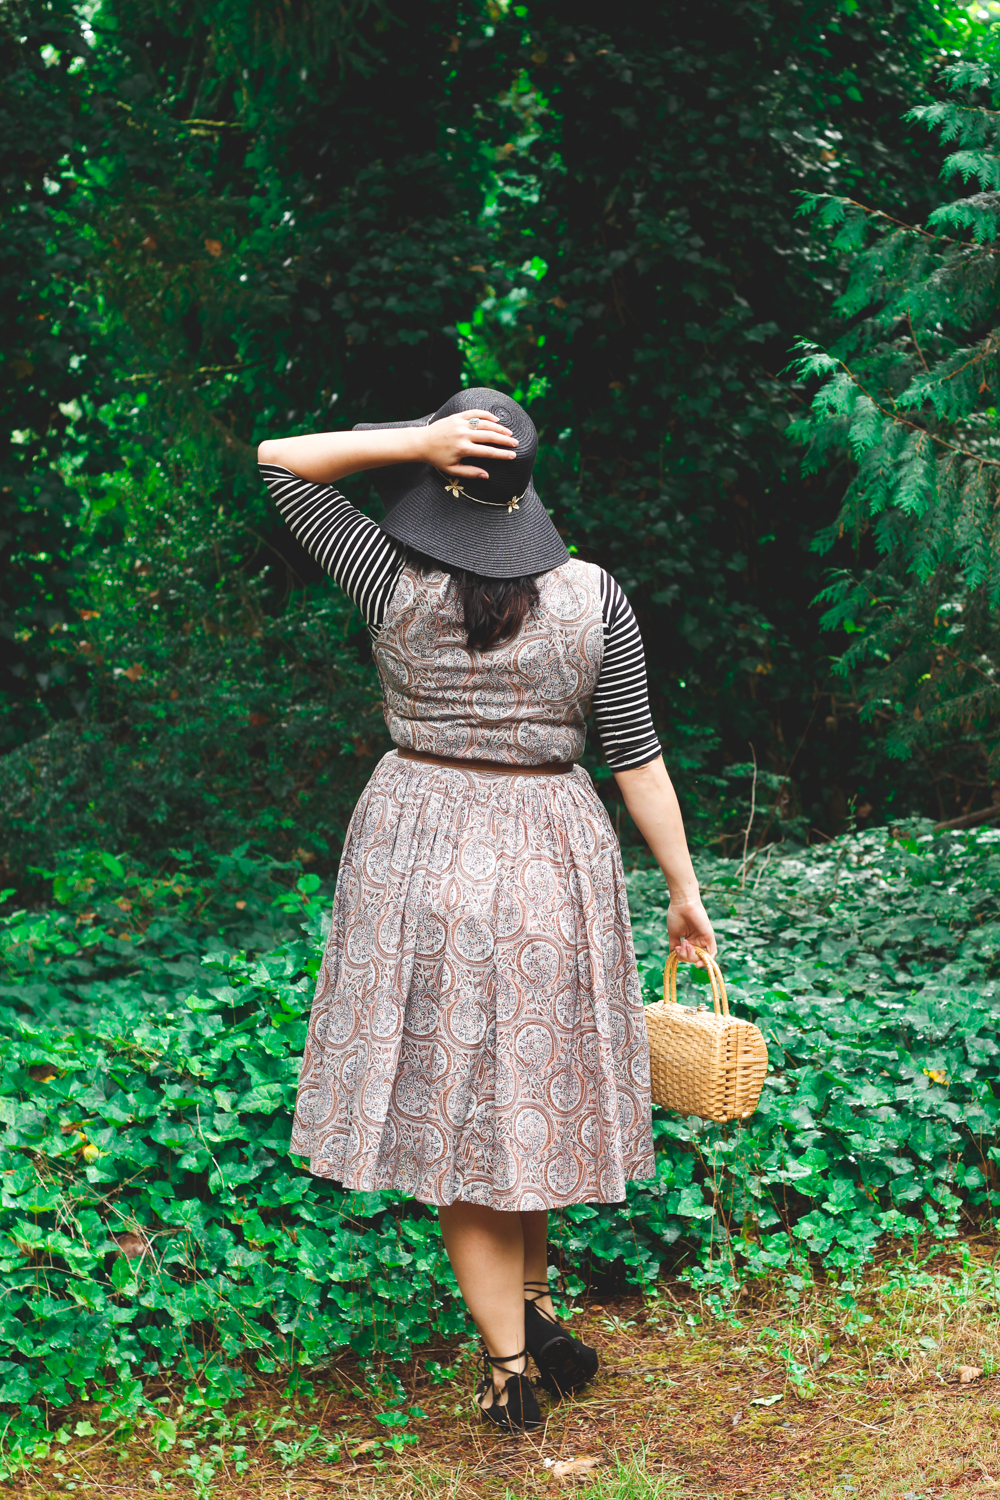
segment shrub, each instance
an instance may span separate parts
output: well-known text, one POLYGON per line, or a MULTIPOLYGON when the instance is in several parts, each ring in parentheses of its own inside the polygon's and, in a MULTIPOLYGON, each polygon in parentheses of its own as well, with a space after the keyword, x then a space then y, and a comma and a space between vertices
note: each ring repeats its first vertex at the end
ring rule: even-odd
POLYGON ((103 489, 103 501, 126 514, 130 566, 123 574, 116 553, 98 553, 83 566, 75 599, 81 618, 60 628, 50 646, 58 668, 70 676, 85 662, 87 691, 79 712, 0 760, 0 847, 12 878, 23 882, 28 865, 45 865, 70 846, 98 845, 161 860, 176 843, 227 849, 250 837, 286 859, 297 850, 330 869, 354 804, 378 754, 389 748, 376 673, 360 659, 355 637, 364 627, 350 601, 327 579, 280 601, 244 524, 205 518, 172 494, 164 479, 143 488, 128 474, 115 476, 103 489))

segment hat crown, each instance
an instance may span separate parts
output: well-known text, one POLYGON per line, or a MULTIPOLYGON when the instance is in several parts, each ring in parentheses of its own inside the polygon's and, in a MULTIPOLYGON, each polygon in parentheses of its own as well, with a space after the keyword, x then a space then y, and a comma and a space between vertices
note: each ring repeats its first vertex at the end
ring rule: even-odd
POLYGON ((402 422, 356 424, 356 432, 426 426, 436 420, 475 409, 489 412, 513 434, 518 444, 515 459, 476 460, 491 477, 477 480, 446 475, 423 462, 388 465, 368 471, 386 509, 380 529, 395 540, 440 562, 444 566, 495 578, 536 575, 566 563, 568 549, 534 490, 531 477, 538 444, 537 432, 527 412, 516 401, 493 388, 474 387, 456 393, 436 413, 402 422))
POLYGON ((431 423, 455 414, 476 409, 488 411, 502 424, 510 429, 518 444, 514 459, 464 459, 463 463, 476 465, 487 470, 489 479, 463 477, 459 482, 467 494, 484 503, 507 506, 511 500, 522 497, 530 482, 538 445, 537 431, 528 413, 513 399, 493 388, 466 388, 450 398, 431 418, 431 423))

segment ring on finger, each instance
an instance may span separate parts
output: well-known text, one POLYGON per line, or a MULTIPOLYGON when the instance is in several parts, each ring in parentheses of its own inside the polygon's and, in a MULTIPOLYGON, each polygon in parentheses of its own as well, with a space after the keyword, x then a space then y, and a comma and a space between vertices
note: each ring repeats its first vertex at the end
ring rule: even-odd
POLYGON ((476 416, 469 419, 469 427, 474 430, 478 428, 479 424, 479 420, 476 416))

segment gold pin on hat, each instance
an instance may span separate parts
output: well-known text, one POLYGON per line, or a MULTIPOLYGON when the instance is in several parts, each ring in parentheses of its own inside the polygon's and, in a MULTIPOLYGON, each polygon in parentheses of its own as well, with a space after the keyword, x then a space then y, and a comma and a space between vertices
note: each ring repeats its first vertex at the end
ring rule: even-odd
POLYGON ((445 491, 456 499, 460 496, 477 504, 488 506, 492 508, 505 508, 509 514, 519 509, 519 502, 528 493, 526 489, 521 495, 512 497, 509 502, 497 502, 480 499, 464 490, 455 477, 449 478, 439 470, 442 478, 445 482, 445 491))

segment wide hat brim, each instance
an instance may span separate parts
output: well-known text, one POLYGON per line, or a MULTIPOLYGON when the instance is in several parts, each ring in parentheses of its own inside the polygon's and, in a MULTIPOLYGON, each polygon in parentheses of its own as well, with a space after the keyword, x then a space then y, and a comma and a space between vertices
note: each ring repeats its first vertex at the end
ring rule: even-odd
MULTIPOLYGON (((390 537, 446 566, 499 579, 542 573, 566 563, 569 553, 529 478, 513 509, 504 504, 486 503, 445 489, 450 479, 426 464, 403 464, 368 471, 387 511, 380 528, 390 537)), ((378 430, 429 425, 432 415, 403 422, 356 425, 355 430, 378 430)), ((470 488, 468 481, 458 481, 463 490, 470 488)))

